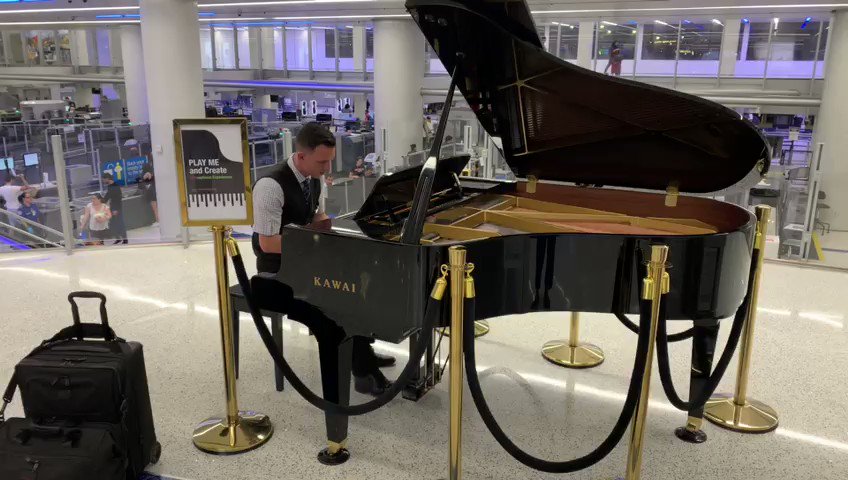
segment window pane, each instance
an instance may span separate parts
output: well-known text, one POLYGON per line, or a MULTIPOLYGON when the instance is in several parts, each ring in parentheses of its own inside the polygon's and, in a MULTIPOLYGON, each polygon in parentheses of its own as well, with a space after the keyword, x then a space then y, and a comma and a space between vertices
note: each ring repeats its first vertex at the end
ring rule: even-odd
POLYGON ((55 63, 57 59, 57 51, 56 40, 54 31, 40 31, 40 38, 43 56, 42 61, 44 64, 51 65, 55 63))
POLYGON ((768 43, 769 33, 772 23, 770 22, 752 22, 749 26, 750 33, 749 33, 745 60, 751 61, 758 60, 765 60, 768 56, 768 43))
POLYGON ((313 70, 318 71, 335 71, 335 54, 336 28, 327 26, 312 26, 312 40, 313 70))
POLYGON ((251 69, 250 33, 247 27, 238 27, 237 32, 238 61, 239 63, 238 68, 243 69, 251 69))
POLYGON ((559 50, 557 54, 560 58, 570 60, 576 60, 577 56, 579 32, 579 23, 575 22, 576 23, 562 23, 558 25, 559 29, 559 50))
POLYGON ((710 21, 693 22, 684 20, 681 26, 679 53, 679 60, 677 70, 677 76, 715 77, 719 73, 722 37, 724 28, 721 24, 710 21))
POLYGON ((223 27, 214 29, 216 67, 219 69, 235 69, 235 49, 236 47, 233 28, 223 27))
POLYGON ((97 53, 97 65, 102 66, 112 66, 112 61, 110 39, 111 38, 110 31, 106 29, 97 29, 95 35, 96 35, 97 53))
MULTIPOLYGON (((71 41, 70 32, 67 30, 61 30, 58 32, 59 38, 58 42, 59 50, 59 60, 61 64, 68 65, 72 64, 71 47, 71 41)), ((0 51, 2 51, 2 46, 0 46, 0 51)))
POLYGON ((373 58, 374 52, 374 38, 373 27, 366 27, 366 58, 373 58))
POLYGON ((664 22, 656 19, 654 24, 645 24, 643 28, 643 45, 641 55, 641 59, 650 60, 674 60, 676 57, 677 47, 678 27, 670 22, 664 22))
POLYGON ((290 70, 308 70, 308 30, 304 27, 285 27, 286 43, 286 53, 287 65, 290 70))
POLYGON ((25 32, 25 61, 29 64, 36 64, 40 63, 39 44, 38 32, 34 31, 25 32))
POLYGON ((201 65, 203 69, 212 69, 212 56, 211 33, 209 28, 201 28, 200 33, 201 61, 201 65))
POLYGON ((824 22, 820 33, 821 37, 820 46, 818 56, 818 61, 824 61, 826 57, 825 56, 825 52, 827 44, 828 35, 830 30, 830 26, 829 22, 824 22))
POLYGON ((770 60, 789 61, 805 61, 814 60, 815 56, 818 27, 818 22, 806 21, 779 21, 774 30, 772 41, 772 48, 770 60))
POLYGON ((680 49, 679 60, 719 60, 720 56, 721 42, 723 31, 723 26, 715 23, 683 23, 680 39, 680 49))

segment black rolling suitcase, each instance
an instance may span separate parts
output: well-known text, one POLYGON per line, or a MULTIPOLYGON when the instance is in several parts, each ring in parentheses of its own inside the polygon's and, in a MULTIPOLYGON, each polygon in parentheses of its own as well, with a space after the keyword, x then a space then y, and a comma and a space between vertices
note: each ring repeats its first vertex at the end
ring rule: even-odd
POLYGON ((39 423, 69 422, 84 425, 89 422, 95 422, 120 425, 123 436, 123 449, 128 459, 127 478, 137 478, 148 464, 157 462, 162 449, 156 439, 148 388, 142 345, 137 342, 128 342, 116 336, 114 331, 109 327, 104 295, 96 292, 73 292, 67 297, 71 304, 74 324, 62 330, 31 353, 19 363, 4 396, 4 402, 10 402, 17 385, 21 390, 21 396, 26 417, 39 423), (75 298, 94 298, 100 300, 101 324, 81 323, 75 298))
POLYGON ((15 480, 125 480, 128 475, 122 443, 123 435, 118 424, 85 424, 74 426, 49 426, 36 423, 29 419, 13 418, 0 425, 0 478, 15 480))

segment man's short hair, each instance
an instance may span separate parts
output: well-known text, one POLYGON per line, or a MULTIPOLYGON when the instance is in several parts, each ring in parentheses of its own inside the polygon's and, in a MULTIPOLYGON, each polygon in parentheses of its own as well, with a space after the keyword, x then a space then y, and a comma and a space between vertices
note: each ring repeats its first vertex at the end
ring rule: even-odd
POLYGON ((105 180, 114 180, 113 174, 106 172, 102 174, 102 178, 105 180))
POLYGON ((336 141, 334 136, 326 127, 319 123, 315 122, 311 122, 302 126, 295 138, 295 145, 298 150, 306 150, 310 151, 321 145, 332 148, 336 147, 336 141))

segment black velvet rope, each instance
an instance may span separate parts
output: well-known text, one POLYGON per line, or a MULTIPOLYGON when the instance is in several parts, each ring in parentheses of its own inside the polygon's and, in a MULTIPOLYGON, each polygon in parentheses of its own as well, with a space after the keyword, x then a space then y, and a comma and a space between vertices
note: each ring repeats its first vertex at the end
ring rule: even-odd
MULTIPOLYGON (((667 338, 667 342, 672 343, 692 338, 694 334, 694 328, 690 328, 684 331, 670 335, 658 331, 658 337, 667 338)), ((616 318, 626 327, 634 333, 639 334, 640 332, 640 327, 630 320, 622 313, 615 313, 616 318)))
MULTIPOLYGON (((231 255, 240 287, 241 288, 258 332, 271 357, 295 390, 306 400, 315 407, 328 413, 355 416, 369 413, 383 406, 395 398, 403 389, 418 368, 429 343, 429 335, 422 334, 414 346, 414 350, 402 372, 393 384, 382 394, 370 401, 359 405, 347 406, 340 405, 326 400, 309 389, 300 379, 285 359, 274 341, 273 337, 265 323, 253 297, 250 284, 241 255, 231 255)), ((430 332, 435 326, 439 311, 439 301, 428 296, 428 302, 425 312, 424 323, 422 332, 430 332)))
POLYGON ((530 468, 549 473, 569 473, 587 468, 597 463, 609 454, 619 442, 626 431, 638 403, 647 358, 648 344, 648 334, 650 322, 650 309, 642 309, 640 316, 641 331, 646 333, 639 335, 633 369, 627 395, 620 415, 608 437, 593 451, 581 457, 566 461, 551 461, 538 458, 524 451, 509 438, 500 426, 491 411, 480 386, 476 365, 474 329, 475 311, 474 297, 465 300, 464 326, 463 341, 465 352, 465 369, 471 394, 476 407, 488 429, 500 445, 514 458, 530 468))
POLYGON ((760 252, 754 249, 746 294, 734 317, 727 343, 712 373, 698 396, 685 401, 680 397, 675 388, 671 374, 667 340, 665 335, 666 327, 664 310, 658 326, 657 339, 657 350, 658 368, 662 386, 665 393, 670 402, 677 408, 684 411, 689 411, 703 407, 713 394, 729 365, 739 342, 743 330, 753 291, 754 278, 760 252))

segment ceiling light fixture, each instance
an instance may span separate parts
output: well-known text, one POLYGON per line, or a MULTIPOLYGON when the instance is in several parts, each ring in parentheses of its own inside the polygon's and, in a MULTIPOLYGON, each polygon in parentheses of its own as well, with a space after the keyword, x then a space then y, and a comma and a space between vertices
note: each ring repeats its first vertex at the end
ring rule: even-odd
POLYGON ((234 7, 257 6, 268 6, 294 4, 330 3, 354 3, 371 2, 375 0, 292 0, 286 1, 258 1, 238 2, 216 3, 210 3, 198 4, 198 7, 204 8, 217 7, 234 7))
POLYGON ((719 20, 713 17, 712 22, 713 23, 717 25, 724 26, 724 24, 719 20))
POLYGON ((61 8, 33 9, 26 9, 4 10, 0 11, 0 14, 17 14, 40 13, 84 12, 130 10, 138 10, 140 6, 113 6, 109 7, 83 7, 61 8))
POLYGON ((848 3, 835 3, 833 4, 800 4, 778 5, 752 5, 740 6, 736 5, 716 6, 688 7, 642 8, 602 9, 557 10, 534 10, 530 12, 533 14, 558 14, 589 13, 606 13, 629 12, 653 12, 658 11, 662 12, 681 11, 733 10, 773 9, 786 9, 803 8, 807 9, 820 8, 843 8, 848 7, 848 3))
POLYGON ((303 16, 281 17, 274 17, 275 20, 321 20, 344 19, 364 19, 387 18, 410 18, 410 14, 378 14, 376 15, 344 15, 312 16, 303 16))
POLYGON ((0 22, 0 26, 28 26, 51 25, 65 25, 70 24, 74 25, 109 24, 137 24, 141 22, 138 20, 86 20, 82 21, 32 21, 10 22, 0 22))

